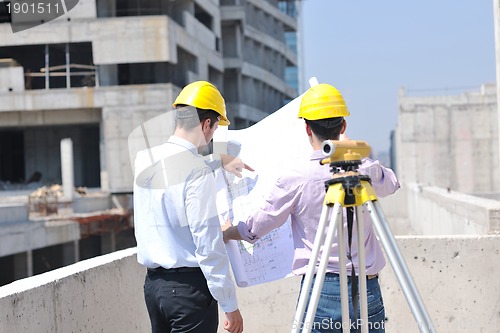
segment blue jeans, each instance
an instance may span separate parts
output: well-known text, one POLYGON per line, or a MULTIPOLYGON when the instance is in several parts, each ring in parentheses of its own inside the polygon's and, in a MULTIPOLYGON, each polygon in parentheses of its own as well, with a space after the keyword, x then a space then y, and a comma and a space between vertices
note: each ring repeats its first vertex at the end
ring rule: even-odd
MULTIPOLYGON (((319 302, 311 332, 316 333, 325 333, 329 332, 342 333, 342 328, 341 297, 340 292, 340 278, 337 274, 327 273, 324 282, 319 302)), ((378 277, 367 280, 368 326, 370 333, 385 333, 385 313, 378 277)), ((357 327, 353 317, 353 309, 351 293, 351 279, 349 276, 348 281, 349 307, 351 333, 357 332, 357 327)), ((359 319, 359 308, 358 310, 358 321, 359 319)), ((358 330, 361 331, 361 325, 358 330)))

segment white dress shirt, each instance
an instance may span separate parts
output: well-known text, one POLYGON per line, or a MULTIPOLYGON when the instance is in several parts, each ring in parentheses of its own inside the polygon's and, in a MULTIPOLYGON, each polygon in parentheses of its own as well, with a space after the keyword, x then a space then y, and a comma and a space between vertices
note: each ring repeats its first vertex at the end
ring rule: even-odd
POLYGON ((215 181, 212 171, 204 161, 193 144, 179 137, 171 136, 167 143, 139 152, 135 159, 134 212, 135 234, 137 242, 137 257, 140 264, 150 268, 200 267, 205 276, 211 293, 225 312, 232 312, 238 308, 234 283, 231 276, 229 262, 224 244, 216 206, 216 192, 215 181))

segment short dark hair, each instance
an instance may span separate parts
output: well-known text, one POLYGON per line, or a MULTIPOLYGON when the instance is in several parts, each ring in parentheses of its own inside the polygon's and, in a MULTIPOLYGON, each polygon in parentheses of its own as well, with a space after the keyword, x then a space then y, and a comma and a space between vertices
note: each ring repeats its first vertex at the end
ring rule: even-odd
POLYGON ((206 119, 210 119, 211 123, 210 124, 210 128, 213 128, 214 125, 220 121, 220 116, 216 111, 208 109, 203 109, 197 108, 198 114, 199 120, 200 118, 200 123, 206 119))
POLYGON ((187 130, 194 128, 206 119, 210 119, 210 127, 212 128, 219 120, 220 115, 215 111, 209 109, 205 109, 195 108, 191 106, 183 105, 179 104, 176 108, 177 108, 176 121, 176 127, 183 128, 187 130))
POLYGON ((318 138, 318 139, 322 141, 327 140, 338 140, 342 129, 344 117, 334 117, 332 118, 323 119, 317 120, 305 120, 310 127, 312 131, 318 138))

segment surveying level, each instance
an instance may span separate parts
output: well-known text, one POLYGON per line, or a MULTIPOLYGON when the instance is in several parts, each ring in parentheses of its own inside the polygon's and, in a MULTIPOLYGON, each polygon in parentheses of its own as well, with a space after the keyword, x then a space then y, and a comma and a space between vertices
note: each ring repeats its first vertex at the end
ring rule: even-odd
POLYGON ((323 154, 327 158, 321 161, 321 164, 329 164, 342 161, 350 161, 356 162, 360 160, 360 158, 367 157, 369 156, 371 149, 367 143, 363 141, 356 141, 354 140, 342 141, 327 140, 322 143, 321 150, 323 154), (360 156, 353 155, 352 157, 351 154, 357 154, 360 156))
MULTIPOLYGON (((343 222, 343 207, 355 207, 356 223, 356 230, 359 240, 365 240, 364 232, 363 209, 367 210, 372 221, 378 238, 381 243, 394 271, 421 332, 435 333, 435 329, 397 246, 383 213, 369 176, 359 174, 358 168, 361 163, 361 158, 369 156, 370 150, 369 145, 362 141, 338 141, 328 140, 323 142, 321 149, 325 157, 320 164, 329 164, 332 174, 332 178, 325 182, 326 193, 322 211, 309 262, 302 286, 292 327, 292 333, 309 333, 312 329, 317 308, 336 231, 337 233, 339 254, 342 322, 342 333, 350 333, 350 324, 346 261, 347 257, 345 244, 343 222), (316 273, 316 265, 322 245, 324 250, 321 255, 319 266, 316 273), (316 278, 309 301, 308 297, 314 275, 316 278), (327 224, 329 229, 325 235, 327 224)), ((359 323, 362 333, 368 333, 368 312, 365 255, 364 241, 358 241, 358 267, 360 318, 359 323)), ((358 309, 354 307, 355 317, 358 309)))

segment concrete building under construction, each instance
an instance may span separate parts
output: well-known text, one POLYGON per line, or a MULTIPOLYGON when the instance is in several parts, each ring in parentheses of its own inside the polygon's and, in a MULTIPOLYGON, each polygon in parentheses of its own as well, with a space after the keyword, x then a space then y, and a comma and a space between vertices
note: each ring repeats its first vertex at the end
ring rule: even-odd
POLYGON ((97 255, 130 246, 134 243, 130 207, 132 180, 127 138, 131 131, 145 121, 165 112, 183 86, 195 80, 208 80, 217 85, 225 97, 232 129, 244 128, 262 119, 297 96, 299 87, 298 6, 296 1, 270 0, 104 0, 80 0, 73 9, 52 21, 14 34, 6 14, 0 14, 0 264, 3 268, 0 274, 0 285, 97 255), (66 162, 61 156, 61 139, 71 138, 69 149, 73 157, 66 162), (35 195, 31 195, 35 189, 51 184, 63 184, 62 188, 47 188, 35 195), (64 172, 70 172, 69 181, 64 192, 64 172))

